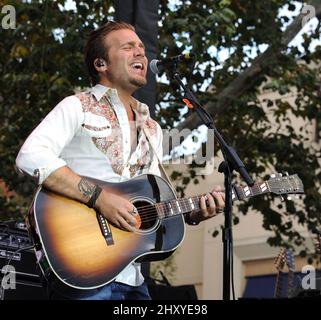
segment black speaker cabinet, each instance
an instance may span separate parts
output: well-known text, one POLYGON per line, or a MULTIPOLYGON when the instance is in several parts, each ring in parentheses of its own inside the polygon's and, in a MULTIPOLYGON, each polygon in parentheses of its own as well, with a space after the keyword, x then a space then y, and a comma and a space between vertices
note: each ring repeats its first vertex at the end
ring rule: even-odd
POLYGON ((5 225, 0 227, 0 300, 47 300, 45 289, 42 288, 37 268, 35 254, 31 248, 32 244, 29 238, 26 230, 16 227, 17 223, 13 225, 5 225), (4 267, 9 265, 11 273, 15 283, 15 289, 6 289, 2 286, 3 282, 9 281, 7 279, 8 273, 4 274, 4 267))
MULTIPOLYGON (((41 285, 41 283, 39 282, 34 281, 34 279, 22 279, 18 277, 16 279, 15 289, 6 289, 1 291, 2 296, 1 299, 6 300, 48 300, 45 290, 41 285)), ((0 281, 1 283, 2 279, 1 277, 0 281)))

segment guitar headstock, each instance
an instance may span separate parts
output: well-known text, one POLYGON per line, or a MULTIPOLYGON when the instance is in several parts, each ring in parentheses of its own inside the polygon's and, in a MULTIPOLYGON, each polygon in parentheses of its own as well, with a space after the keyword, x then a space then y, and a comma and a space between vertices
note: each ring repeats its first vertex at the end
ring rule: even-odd
POLYGON ((291 175, 274 174, 275 175, 271 175, 271 177, 267 182, 271 192, 277 194, 277 195, 292 194, 303 194, 304 192, 304 188, 303 184, 301 180, 298 176, 297 174, 291 175))
POLYGON ((285 249, 283 248, 281 248, 279 253, 275 259, 274 264, 277 270, 280 271, 283 269, 286 261, 285 258, 285 249))

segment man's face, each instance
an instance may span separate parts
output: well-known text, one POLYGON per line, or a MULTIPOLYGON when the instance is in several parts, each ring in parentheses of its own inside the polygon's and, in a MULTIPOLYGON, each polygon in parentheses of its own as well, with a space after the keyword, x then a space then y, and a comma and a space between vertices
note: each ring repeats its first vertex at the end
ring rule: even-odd
POLYGON ((108 78, 109 82, 117 88, 120 87, 124 89, 134 91, 147 83, 146 77, 147 71, 147 59, 145 55, 145 49, 143 44, 135 32, 129 29, 114 30, 106 36, 105 40, 108 44, 108 61, 106 75, 108 78))

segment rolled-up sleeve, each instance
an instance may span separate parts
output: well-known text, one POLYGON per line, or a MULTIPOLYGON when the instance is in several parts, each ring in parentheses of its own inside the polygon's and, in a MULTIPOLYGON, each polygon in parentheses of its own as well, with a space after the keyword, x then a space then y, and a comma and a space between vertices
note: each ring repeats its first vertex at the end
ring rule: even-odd
POLYGON ((65 166, 66 162, 60 157, 61 152, 66 145, 70 142, 81 125, 83 120, 83 114, 80 100, 75 96, 69 96, 60 102, 43 120, 31 133, 21 148, 16 159, 16 165, 19 170, 37 179, 39 184, 42 184, 51 173, 61 167, 65 166))

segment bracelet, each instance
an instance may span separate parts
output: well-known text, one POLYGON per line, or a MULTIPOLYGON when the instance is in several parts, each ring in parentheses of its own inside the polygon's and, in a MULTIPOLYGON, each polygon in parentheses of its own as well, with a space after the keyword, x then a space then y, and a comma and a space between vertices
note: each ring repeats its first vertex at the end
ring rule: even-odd
POLYGON ((87 203, 86 204, 89 208, 93 208, 94 207, 97 200, 99 196, 102 191, 102 188, 96 184, 95 189, 91 197, 87 203))
POLYGON ((190 213, 185 214, 185 221, 188 225, 192 225, 195 226, 199 224, 201 222, 199 221, 195 221, 191 219, 191 213, 193 212, 188 212, 190 213))

